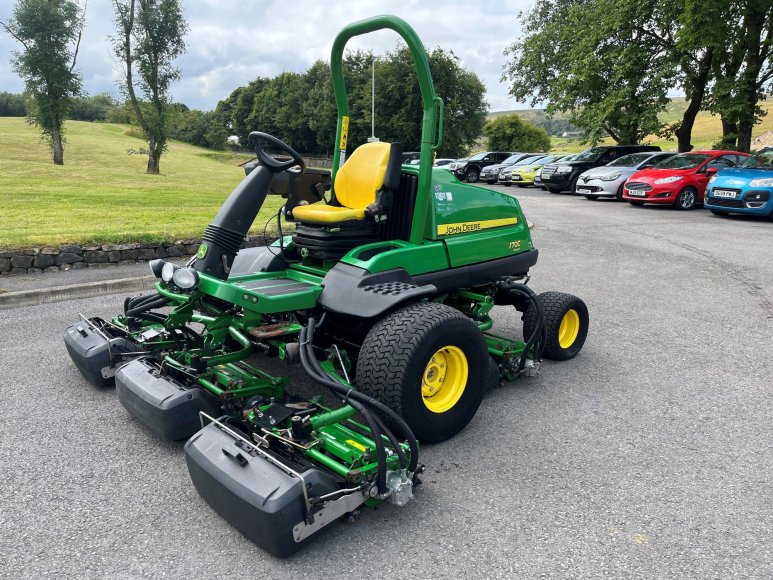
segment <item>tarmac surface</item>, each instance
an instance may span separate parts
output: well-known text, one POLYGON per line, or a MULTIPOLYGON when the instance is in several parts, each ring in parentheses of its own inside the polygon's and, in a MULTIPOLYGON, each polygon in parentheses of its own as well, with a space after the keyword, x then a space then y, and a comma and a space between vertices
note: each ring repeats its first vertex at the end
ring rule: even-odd
MULTIPOLYGON (((539 377, 521 379, 490 392, 471 424, 453 440, 422 448, 421 460, 428 468, 412 502, 402 508, 390 505, 363 512, 353 523, 336 523, 305 549, 287 560, 274 559, 239 534, 198 496, 187 475, 182 444, 159 441, 127 414, 112 389, 97 390, 83 380, 66 353, 61 333, 82 314, 108 317, 119 310, 124 294, 0 311, 0 391, 4 405, 0 434, 0 577, 285 578, 772 578, 773 476, 773 388, 773 223, 741 218, 721 219, 704 210, 685 212, 551 194, 532 189, 502 188, 520 198, 541 256, 529 283, 536 291, 559 290, 575 294, 587 301, 591 319, 587 344, 576 360, 544 364, 539 377)), ((497 331, 521 336, 521 323, 512 309, 496 308, 497 331)), ((105 270, 43 275, 46 285, 73 284, 78 276, 105 270)), ((288 367, 297 385, 314 392, 298 367, 288 367)), ((284 365, 272 361, 265 370, 282 373, 284 365)))

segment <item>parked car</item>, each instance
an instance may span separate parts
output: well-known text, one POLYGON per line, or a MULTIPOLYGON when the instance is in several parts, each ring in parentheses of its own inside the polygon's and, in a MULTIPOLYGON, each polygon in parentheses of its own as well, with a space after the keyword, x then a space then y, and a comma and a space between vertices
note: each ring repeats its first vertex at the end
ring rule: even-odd
POLYGON ((436 158, 433 165, 436 167, 444 167, 456 161, 456 159, 448 158, 436 158))
POLYGON ((528 158, 516 164, 512 167, 501 171, 499 177, 499 182, 506 186, 515 185, 525 187, 534 183, 534 179, 537 171, 541 170, 544 165, 557 161, 564 156, 558 155, 542 155, 534 157, 528 158))
POLYGON ((485 181, 490 184, 493 184, 497 182, 498 176, 502 169, 510 167, 522 160, 528 157, 536 155, 535 153, 528 153, 516 152, 500 163, 483 168, 480 175, 480 181, 485 181))
MULTIPOLYGON (((534 182, 535 187, 537 187, 543 190, 546 190, 546 187, 542 181, 541 177, 542 169, 544 169, 544 165, 543 168, 541 168, 535 173, 534 182)), ((577 154, 564 155, 560 160, 565 163, 574 159, 577 154)))
POLYGON ((420 159, 420 152, 404 152, 400 155, 402 155, 402 159, 401 164, 412 164, 411 162, 420 159))
POLYGON ((709 178, 719 170, 738 165, 748 154, 734 151, 705 150, 679 154, 663 161, 651 168, 635 172, 624 185, 623 199, 638 207, 646 203, 670 205, 683 210, 688 210, 703 202, 705 191, 709 178))
POLYGON ((763 149, 742 161, 738 167, 725 169, 710 178, 703 205, 716 215, 726 215, 730 213, 742 213, 765 216, 773 220, 773 147, 763 149))
POLYGON ((652 167, 658 163, 676 154, 674 153, 661 152, 659 153, 642 152, 625 155, 606 165, 588 170, 581 174, 573 193, 577 195, 583 195, 588 199, 594 200, 600 197, 613 197, 622 201, 624 184, 630 176, 640 170, 652 167))
POLYGON ((481 170, 485 167, 502 162, 513 154, 510 152, 492 151, 479 153, 468 158, 460 159, 448 165, 448 168, 456 175, 458 179, 472 183, 478 182, 481 170))
POLYGON ((589 169, 605 165, 618 158, 628 154, 647 151, 654 152, 661 151, 660 147, 644 145, 621 145, 616 146, 600 146, 587 149, 576 156, 572 161, 546 165, 542 170, 541 179, 548 190, 554 193, 568 190, 573 193, 580 174, 589 169))

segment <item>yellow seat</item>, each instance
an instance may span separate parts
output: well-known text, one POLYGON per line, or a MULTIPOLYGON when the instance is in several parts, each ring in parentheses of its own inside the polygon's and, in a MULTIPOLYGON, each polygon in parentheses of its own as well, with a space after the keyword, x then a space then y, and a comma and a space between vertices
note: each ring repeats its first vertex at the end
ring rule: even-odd
POLYGON ((354 220, 365 220, 365 209, 376 201, 377 193, 383 186, 391 149, 391 143, 375 142, 362 145, 356 149, 348 160, 337 172, 334 185, 335 198, 340 205, 335 206, 322 203, 298 206, 293 209, 294 220, 310 224, 331 224, 354 220))

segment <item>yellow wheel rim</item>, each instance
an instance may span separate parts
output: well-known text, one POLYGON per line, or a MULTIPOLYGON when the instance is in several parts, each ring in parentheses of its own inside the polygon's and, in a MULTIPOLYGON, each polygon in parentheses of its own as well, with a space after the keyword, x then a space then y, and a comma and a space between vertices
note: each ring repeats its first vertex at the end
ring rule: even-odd
POLYGON ((441 348, 432 355, 425 368, 422 379, 422 399, 428 410, 435 413, 442 413, 446 412, 455 406, 461 397, 465 389, 468 377, 468 361, 462 350, 457 347, 449 345, 441 348))
POLYGON ((571 309, 566 312, 561 322, 558 333, 558 341, 561 348, 564 349, 570 348, 574 343, 579 333, 580 327, 580 318, 578 313, 575 309, 571 309))

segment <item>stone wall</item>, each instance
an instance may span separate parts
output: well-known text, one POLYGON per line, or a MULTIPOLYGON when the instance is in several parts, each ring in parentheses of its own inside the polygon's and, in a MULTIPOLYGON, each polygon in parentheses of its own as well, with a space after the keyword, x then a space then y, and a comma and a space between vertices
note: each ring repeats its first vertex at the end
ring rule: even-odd
MULTIPOLYGON (((57 247, 42 247, 5 251, 0 251, 0 275, 30 274, 115 265, 147 261, 158 258, 182 258, 191 256, 196 253, 200 242, 194 239, 186 239, 160 244, 133 243, 97 245, 92 246, 84 245, 68 244, 57 247)), ((263 238, 248 238, 243 247, 263 245, 263 238)))

